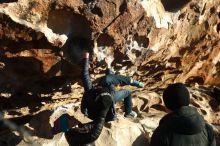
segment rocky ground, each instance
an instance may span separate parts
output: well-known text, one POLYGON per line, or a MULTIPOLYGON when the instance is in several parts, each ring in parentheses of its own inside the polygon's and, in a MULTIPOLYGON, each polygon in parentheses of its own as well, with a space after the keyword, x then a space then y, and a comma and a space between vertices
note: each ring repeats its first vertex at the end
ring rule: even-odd
MULTIPOLYGON (((68 93, 61 92, 55 92, 51 95, 43 95, 46 97, 34 97, 30 95, 20 95, 16 98, 17 100, 8 99, 1 107, 10 107, 9 109, 4 111, 4 117, 10 119, 15 117, 19 117, 19 121, 26 124, 11 132, 7 129, 1 130, 1 144, 16 145, 24 146, 27 145, 39 145, 50 146, 57 145, 59 146, 68 145, 66 141, 63 133, 59 133, 54 136, 51 132, 54 122, 58 117, 64 113, 68 113, 73 118, 77 119, 83 123, 90 121, 80 113, 80 99, 82 92, 82 88, 77 84, 71 85, 72 92, 68 93), (74 94, 73 90, 77 90, 78 92, 74 94), (27 117, 23 115, 31 115, 27 117)), ((129 146, 129 145, 136 146, 149 145, 150 138, 154 130, 157 126, 162 116, 166 114, 166 109, 163 105, 161 95, 162 89, 155 91, 151 91, 146 88, 142 89, 136 89, 133 87, 125 87, 133 90, 133 97, 134 109, 138 114, 138 119, 125 119, 123 116, 123 104, 117 104, 116 108, 118 115, 118 120, 110 123, 106 123, 102 133, 96 144, 99 146, 105 145, 112 146, 120 146, 124 145, 129 146)), ((193 87, 189 88, 191 93, 191 106, 195 106, 208 122, 212 124, 216 132, 216 136, 219 141, 219 113, 219 103, 211 96, 210 87, 202 86, 197 85, 193 87)))
POLYGON ((134 110, 138 113, 138 118, 134 120, 123 118, 123 108, 122 104, 117 105, 118 121, 106 124, 101 136, 97 141, 97 145, 118 146, 135 146, 148 145, 152 132, 156 128, 161 117, 166 114, 166 109, 163 104, 161 96, 164 88, 169 84, 175 82, 182 82, 186 84, 191 94, 191 106, 195 106, 208 122, 214 126, 217 139, 219 139, 220 115, 220 104, 212 95, 211 91, 215 85, 220 87, 220 1, 200 0, 185 0, 178 2, 171 0, 55 0, 1 0, 0 5, 0 107, 3 118, 13 118, 21 122, 21 128, 11 131, 7 129, 1 129, 0 145, 67 145, 63 134, 52 135, 50 131, 53 122, 61 113, 66 112, 83 122, 89 121, 80 113, 79 106, 83 91, 80 76, 80 62, 82 53, 85 48, 93 52, 91 59, 91 74, 94 81, 104 73, 104 67, 100 63, 106 55, 114 57, 113 68, 117 73, 129 76, 144 82, 145 86, 142 90, 127 86, 133 93, 134 110))

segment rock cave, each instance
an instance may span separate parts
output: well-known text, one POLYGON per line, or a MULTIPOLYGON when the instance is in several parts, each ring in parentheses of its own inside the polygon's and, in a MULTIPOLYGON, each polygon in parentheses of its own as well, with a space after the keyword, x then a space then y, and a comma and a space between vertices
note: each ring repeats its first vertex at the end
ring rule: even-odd
POLYGON ((170 84, 180 82, 185 84, 190 93, 190 106, 195 107, 204 118, 214 128, 217 145, 220 145, 220 97, 218 93, 220 85, 220 1, 200 0, 185 0, 177 2, 174 0, 75 0, 46 0, 2 0, 0 4, 0 114, 1 121, 0 126, 0 145, 9 146, 13 145, 24 146, 32 145, 55 146, 69 146, 63 133, 52 135, 51 130, 58 116, 67 113, 78 121, 84 123, 91 121, 81 113, 80 108, 81 101, 84 91, 81 79, 81 68, 83 52, 87 49, 91 54, 90 69, 91 77, 94 82, 100 77, 104 75, 105 66, 102 64, 106 55, 114 58, 112 67, 116 74, 126 75, 144 83, 144 88, 139 89, 129 86, 122 87, 118 85, 117 89, 127 88, 132 92, 133 109, 138 115, 137 119, 126 119, 123 115, 123 103, 116 104, 116 109, 118 120, 105 124, 100 136, 96 141, 96 146, 150 146, 151 137, 161 118, 168 113, 162 98, 164 89, 170 84))

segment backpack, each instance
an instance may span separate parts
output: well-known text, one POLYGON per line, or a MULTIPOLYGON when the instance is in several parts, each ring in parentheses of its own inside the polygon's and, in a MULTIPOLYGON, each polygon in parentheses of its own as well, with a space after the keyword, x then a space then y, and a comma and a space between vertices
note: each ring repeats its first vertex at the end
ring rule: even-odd
MULTIPOLYGON (((85 92, 82 98, 81 107, 81 111, 84 115, 93 120, 96 118, 96 107, 98 99, 103 95, 110 95, 111 98, 112 96, 107 89, 103 88, 93 88, 88 91, 85 92)), ((107 122, 112 121, 116 119, 115 105, 113 104, 112 104, 105 118, 106 123, 107 122)), ((112 100, 113 102, 113 99, 112 100)))

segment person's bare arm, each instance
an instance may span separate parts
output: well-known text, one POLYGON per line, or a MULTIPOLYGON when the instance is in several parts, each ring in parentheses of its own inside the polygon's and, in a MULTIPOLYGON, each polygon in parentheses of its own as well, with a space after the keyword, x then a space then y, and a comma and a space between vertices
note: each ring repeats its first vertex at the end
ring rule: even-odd
POLYGON ((91 89, 93 87, 89 72, 89 52, 85 52, 83 55, 83 59, 82 72, 82 78, 83 84, 85 91, 87 91, 91 89))
POLYGON ((89 56, 89 51, 88 53, 87 51, 83 53, 83 58, 87 58, 88 60, 89 56))
POLYGON ((111 66, 111 65, 114 59, 112 58, 114 57, 108 56, 105 58, 105 62, 107 66, 107 68, 109 68, 110 70, 111 66))
POLYGON ((106 67, 107 65, 106 71, 106 75, 110 74, 114 74, 111 68, 111 65, 114 59, 112 58, 114 57, 108 56, 105 58, 106 67))

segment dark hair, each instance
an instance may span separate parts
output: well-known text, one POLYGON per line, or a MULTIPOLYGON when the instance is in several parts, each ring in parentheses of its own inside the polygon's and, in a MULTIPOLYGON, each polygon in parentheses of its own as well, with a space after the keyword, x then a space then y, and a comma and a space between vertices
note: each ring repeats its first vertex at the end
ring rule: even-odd
POLYGON ((170 84, 164 91, 163 94, 163 99, 166 107, 169 108, 169 109, 174 111, 178 109, 183 106, 188 106, 190 102, 190 97, 188 89, 186 88, 184 84, 180 83, 170 84))

